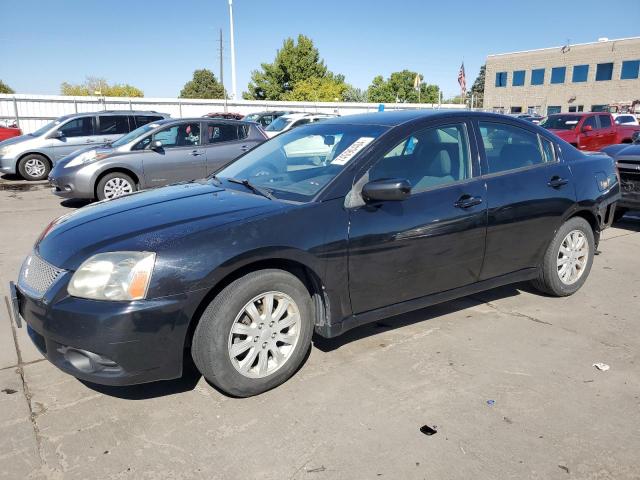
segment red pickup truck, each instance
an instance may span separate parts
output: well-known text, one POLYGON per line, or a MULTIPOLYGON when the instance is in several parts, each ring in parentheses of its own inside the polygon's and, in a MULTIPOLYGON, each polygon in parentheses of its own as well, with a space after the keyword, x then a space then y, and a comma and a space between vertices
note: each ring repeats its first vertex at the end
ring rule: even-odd
POLYGON ((0 125, 0 141, 2 141, 13 137, 22 135, 22 131, 18 128, 15 126, 4 126, 0 125))
POLYGON ((622 143, 631 143, 633 133, 640 130, 640 126, 628 125, 617 125, 609 112, 593 112, 585 113, 551 114, 538 124, 549 130, 578 149, 585 151, 598 151, 607 146, 622 143))

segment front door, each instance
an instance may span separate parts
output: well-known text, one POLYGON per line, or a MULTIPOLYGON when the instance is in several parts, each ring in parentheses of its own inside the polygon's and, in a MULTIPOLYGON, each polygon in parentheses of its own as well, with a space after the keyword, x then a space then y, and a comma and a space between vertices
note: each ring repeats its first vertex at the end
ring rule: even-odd
POLYGON ((155 187, 181 181, 205 178, 205 150, 201 145, 200 122, 185 122, 172 125, 153 134, 152 141, 146 148, 143 159, 143 167, 145 183, 148 187, 155 187), (162 146, 156 147, 152 144, 159 140, 162 146))
POLYGON ((588 116, 584 121, 581 127, 580 135, 581 139, 579 143, 580 150, 595 151, 599 150, 600 142, 598 136, 599 135, 597 122, 595 116, 588 116))
POLYGON ((94 129, 95 117, 89 116, 72 119, 60 126, 56 131, 49 135, 49 141, 53 159, 56 161, 70 154, 76 150, 93 145, 99 145, 94 136, 94 129), (55 136, 57 132, 61 132, 61 136, 55 136))
POLYGON ((506 123, 480 121, 477 125, 483 157, 483 172, 487 187, 488 218, 485 261, 479 279, 483 280, 537 266, 556 230, 560 226, 564 215, 575 202, 575 192, 570 170, 558 157, 557 148, 549 139, 530 130, 506 123))
POLYGON ((373 164, 355 184, 354 195, 366 182, 388 178, 406 179, 413 185, 410 197, 404 200, 363 204, 350 210, 349 247, 349 284, 353 313, 360 313, 473 283, 478 279, 484 254, 486 226, 485 184, 476 177, 480 167, 475 162, 470 147, 467 123, 461 122, 417 129, 373 164))

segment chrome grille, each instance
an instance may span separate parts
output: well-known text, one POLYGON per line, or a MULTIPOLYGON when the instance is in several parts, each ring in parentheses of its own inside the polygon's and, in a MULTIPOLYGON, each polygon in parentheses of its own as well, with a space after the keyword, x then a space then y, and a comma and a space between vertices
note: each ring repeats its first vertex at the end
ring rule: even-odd
POLYGON ((34 252, 26 258, 22 266, 18 282, 18 286, 26 293, 37 298, 41 298, 51 286, 60 276, 65 271, 51 265, 36 254, 34 252))

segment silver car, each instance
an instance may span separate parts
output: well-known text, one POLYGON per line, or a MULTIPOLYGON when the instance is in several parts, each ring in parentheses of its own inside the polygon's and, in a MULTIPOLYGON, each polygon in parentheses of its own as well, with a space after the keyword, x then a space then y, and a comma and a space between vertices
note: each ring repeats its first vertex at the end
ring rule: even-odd
POLYGON ((110 143, 135 129, 148 123, 170 117, 166 114, 146 111, 130 111, 112 111, 90 112, 63 116, 51 122, 32 133, 9 139, 0 143, 0 173, 20 174, 26 180, 39 180, 46 179, 54 164, 62 158, 79 149, 110 143))
POLYGON ((133 131, 107 146, 99 148, 86 148, 72 154, 57 162, 49 177, 53 193, 64 198, 110 199, 142 189, 151 188, 182 181, 204 178, 225 166, 240 155, 266 140, 267 136, 257 123, 218 119, 193 118, 176 120, 170 119, 150 123, 133 131))

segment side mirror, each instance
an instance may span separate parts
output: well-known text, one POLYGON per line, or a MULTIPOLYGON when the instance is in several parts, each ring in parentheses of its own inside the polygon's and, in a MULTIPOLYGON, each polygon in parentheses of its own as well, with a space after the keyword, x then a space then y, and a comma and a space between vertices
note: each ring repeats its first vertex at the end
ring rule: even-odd
POLYGON ((163 146, 162 142, 159 140, 154 140, 156 141, 152 141, 149 148, 154 151, 161 150, 163 146))
POLYGON ((593 129, 594 128, 590 125, 587 125, 582 127, 582 132, 591 132, 593 129))
POLYGON ((48 137, 50 138, 61 139, 65 137, 64 133, 61 130, 57 130, 48 137))
POLYGON ((405 179, 399 179, 385 179, 372 181, 364 185, 362 191, 362 195, 365 201, 369 202, 376 201, 400 201, 404 200, 410 196, 412 187, 409 181, 405 179))

